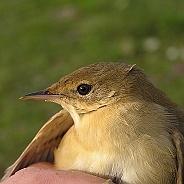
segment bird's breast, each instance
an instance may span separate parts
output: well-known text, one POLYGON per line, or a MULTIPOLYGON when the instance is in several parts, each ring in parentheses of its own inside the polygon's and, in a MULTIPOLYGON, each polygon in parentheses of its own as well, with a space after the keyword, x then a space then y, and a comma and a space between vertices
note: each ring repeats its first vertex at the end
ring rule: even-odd
POLYGON ((150 127, 152 124, 145 123, 148 119, 153 121, 154 118, 138 115, 129 117, 119 115, 117 119, 117 113, 113 114, 109 111, 104 111, 103 108, 98 112, 96 112, 91 115, 89 114, 84 117, 81 117, 78 126, 73 125, 64 136, 55 152, 55 163, 56 169, 65 170, 77 170, 95 174, 103 177, 104 176, 112 178, 114 177, 121 178, 124 183, 138 184, 147 183, 152 183, 168 184, 172 183, 176 173, 176 160, 175 148, 168 132, 164 129, 157 129, 161 132, 155 131, 156 135, 151 134, 149 131, 146 133, 139 131, 139 127, 137 128, 130 123, 130 119, 134 124, 138 125, 138 120, 140 121, 139 124, 144 125, 143 130, 146 128, 152 130, 150 127))
POLYGON ((89 143, 89 147, 83 145, 76 137, 77 136, 74 132, 74 127, 72 127, 65 135, 60 143, 59 147, 55 150, 55 165, 56 169, 63 170, 76 170, 93 173, 97 175, 104 176, 116 175, 116 176, 120 177, 120 174, 121 176, 123 172, 122 170, 123 166, 121 160, 124 158, 121 158, 121 154, 117 154, 117 152, 112 148, 107 149, 104 144, 104 148, 102 142, 101 147, 92 147, 89 143))

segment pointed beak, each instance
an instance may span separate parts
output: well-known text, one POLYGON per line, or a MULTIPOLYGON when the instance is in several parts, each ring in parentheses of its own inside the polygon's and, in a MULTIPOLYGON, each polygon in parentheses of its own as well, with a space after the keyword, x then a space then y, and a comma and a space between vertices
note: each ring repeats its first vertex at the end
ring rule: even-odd
POLYGON ((59 98, 60 95, 50 93, 46 88, 45 90, 43 90, 27 94, 19 98, 22 100, 49 100, 47 101, 53 100, 59 98))

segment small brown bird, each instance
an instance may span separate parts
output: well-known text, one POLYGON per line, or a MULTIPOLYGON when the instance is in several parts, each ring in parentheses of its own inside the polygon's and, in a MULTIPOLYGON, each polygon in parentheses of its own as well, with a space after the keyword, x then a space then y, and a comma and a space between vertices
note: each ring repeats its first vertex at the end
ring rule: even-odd
POLYGON ((111 179, 117 183, 136 184, 182 184, 184 169, 183 161, 184 147, 183 149, 184 140, 182 135, 183 131, 184 115, 183 111, 174 103, 161 91, 156 88, 148 81, 146 76, 142 70, 134 66, 121 63, 97 63, 82 68, 64 77, 47 89, 25 95, 21 99, 45 100, 60 104, 64 109, 59 112, 55 115, 45 124, 15 163, 7 169, 3 179, 12 175, 17 171, 34 163, 44 161, 53 163, 58 170, 77 170, 93 174, 102 177, 111 179))

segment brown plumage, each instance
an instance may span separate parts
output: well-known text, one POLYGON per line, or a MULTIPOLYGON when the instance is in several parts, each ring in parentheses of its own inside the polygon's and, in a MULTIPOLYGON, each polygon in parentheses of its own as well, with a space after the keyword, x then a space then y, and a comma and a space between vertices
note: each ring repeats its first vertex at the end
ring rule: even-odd
POLYGON ((17 171, 34 163, 44 161, 54 163, 56 169, 66 170, 70 169, 77 170, 108 178, 115 179, 116 183, 141 184, 183 184, 183 158, 184 150, 182 133, 184 133, 183 125, 184 121, 184 112, 161 91, 156 88, 148 81, 146 76, 143 71, 133 65, 128 65, 121 63, 96 63, 82 68, 62 78, 56 83, 45 90, 29 94, 22 97, 24 99, 46 100, 60 104, 66 110, 62 110, 55 115, 45 124, 15 163, 7 169, 3 179, 5 179, 13 174, 17 171))

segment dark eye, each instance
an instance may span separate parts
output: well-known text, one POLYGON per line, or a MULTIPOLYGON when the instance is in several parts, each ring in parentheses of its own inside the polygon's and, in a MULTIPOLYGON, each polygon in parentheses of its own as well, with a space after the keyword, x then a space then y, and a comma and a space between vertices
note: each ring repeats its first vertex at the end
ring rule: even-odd
POLYGON ((87 95, 91 90, 91 85, 86 84, 82 84, 77 87, 77 91, 78 91, 80 95, 87 95))

